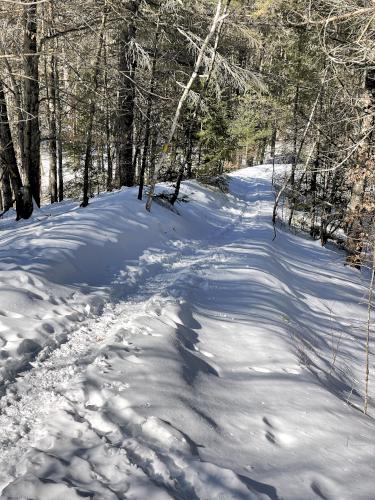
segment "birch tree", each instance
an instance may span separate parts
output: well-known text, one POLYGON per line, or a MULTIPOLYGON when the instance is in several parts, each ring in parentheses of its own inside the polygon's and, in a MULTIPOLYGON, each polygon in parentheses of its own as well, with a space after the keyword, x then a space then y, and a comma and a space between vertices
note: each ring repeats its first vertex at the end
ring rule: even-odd
MULTIPOLYGON (((167 142, 163 146, 159 162, 160 161, 161 167, 167 162, 169 155, 175 136, 180 118, 182 110, 191 89, 196 79, 203 60, 204 55, 211 40, 214 36, 223 19, 228 15, 223 13, 223 4, 221 0, 219 0, 216 7, 216 11, 211 24, 210 29, 204 41, 199 50, 193 71, 182 93, 178 103, 169 133, 167 142)), ((146 205, 146 210, 149 211, 151 210, 153 196, 155 191, 155 187, 157 179, 157 169, 155 172, 151 184, 146 205)))

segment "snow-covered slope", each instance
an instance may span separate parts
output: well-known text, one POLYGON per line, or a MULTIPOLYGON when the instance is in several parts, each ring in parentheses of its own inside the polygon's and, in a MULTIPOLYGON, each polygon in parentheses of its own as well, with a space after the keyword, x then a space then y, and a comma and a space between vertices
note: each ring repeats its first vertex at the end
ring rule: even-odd
POLYGON ((43 208, 32 221, 17 224, 0 221, 0 360, 3 393, 0 402, 0 490, 4 499, 73 499, 77 498, 182 499, 307 499, 311 498, 366 499, 374 498, 374 423, 357 409, 362 393, 365 306, 361 303, 365 290, 359 273, 343 266, 343 256, 306 238, 280 231, 274 242, 270 220, 273 199, 269 166, 241 170, 232 175, 228 197, 191 182, 184 183, 183 192, 192 201, 179 205, 180 216, 156 204, 150 216, 131 189, 98 197, 86 210, 69 203, 43 208))

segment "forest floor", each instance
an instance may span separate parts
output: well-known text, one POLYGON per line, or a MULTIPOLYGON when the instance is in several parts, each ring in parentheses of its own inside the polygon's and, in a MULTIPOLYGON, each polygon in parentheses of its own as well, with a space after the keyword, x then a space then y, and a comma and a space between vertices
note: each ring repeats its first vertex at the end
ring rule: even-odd
MULTIPOLYGON (((344 254, 302 236, 280 230, 273 242, 271 167, 263 166, 233 172, 228 196, 190 181, 183 184, 183 193, 190 201, 177 205, 178 214, 155 203, 150 216, 131 189, 99 196, 85 210, 70 202, 42 208, 30 221, 16 223, 8 219, 0 221, 0 495, 4 499, 162 499, 369 499, 374 499, 375 431, 373 398, 368 418, 361 413, 363 393, 366 279, 360 272, 344 267, 344 254)), ((370 391, 374 392, 374 364, 371 360, 370 391)))

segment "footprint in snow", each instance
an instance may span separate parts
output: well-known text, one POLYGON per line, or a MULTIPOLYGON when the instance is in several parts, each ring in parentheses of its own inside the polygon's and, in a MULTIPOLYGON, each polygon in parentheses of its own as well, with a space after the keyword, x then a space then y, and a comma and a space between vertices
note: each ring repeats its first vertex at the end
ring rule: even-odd
POLYGON ((255 371, 255 372, 264 373, 271 373, 271 370, 267 369, 268 368, 258 367, 249 367, 249 369, 255 371))
POLYGON ((289 374, 293 374, 297 375, 297 374, 301 373, 301 368, 299 367, 295 367, 297 368, 284 368, 283 371, 289 374))
POLYGON ((114 391, 120 392, 124 391, 130 388, 130 384, 125 382, 118 381, 114 380, 116 381, 105 382, 103 383, 102 388, 105 389, 116 390, 114 391))
POLYGON ((324 500, 328 500, 334 498, 338 498, 339 496, 337 489, 337 484, 330 479, 324 476, 320 475, 311 482, 310 487, 317 497, 324 500))
POLYGON ((127 357, 126 360, 132 363, 137 364, 142 364, 143 362, 143 361, 139 359, 136 355, 131 355, 127 357))
POLYGON ((55 329, 53 325, 50 323, 47 322, 42 324, 42 328, 46 333, 51 334, 55 333, 55 329))
POLYGON ((266 417, 263 417, 262 420, 266 425, 268 427, 272 429, 274 429, 274 427, 270 420, 266 417))
POLYGON ((290 434, 286 432, 282 432, 279 427, 272 418, 272 420, 268 417, 263 417, 262 420, 266 427, 264 435, 265 437, 271 444, 282 447, 293 447, 296 441, 296 438, 290 434))
MULTIPOLYGON (((258 373, 263 373, 267 374, 274 373, 278 373, 280 372, 263 367, 258 367, 254 366, 256 367, 248 367, 249 369, 258 373)), ((301 373, 301 368, 299 367, 292 367, 290 368, 284 368, 283 367, 282 372, 289 374, 297 375, 301 373)))
POLYGON ((23 315, 15 312, 9 311, 0 310, 0 316, 7 317, 14 319, 19 319, 24 317, 23 315))
POLYGON ((144 332, 143 335, 155 337, 162 337, 162 334, 160 334, 152 332, 144 332))
MULTIPOLYGON (((1 320, 0 323, 0 332, 3 332, 9 330, 9 327, 1 323, 1 320)), ((0 347, 1 345, 1 340, 2 340, 0 336, 0 347)), ((4 345, 3 343, 2 345, 4 345)))
POLYGON ((265 436, 268 441, 273 444, 275 445, 279 444, 276 442, 276 438, 274 434, 270 431, 266 431, 265 436))

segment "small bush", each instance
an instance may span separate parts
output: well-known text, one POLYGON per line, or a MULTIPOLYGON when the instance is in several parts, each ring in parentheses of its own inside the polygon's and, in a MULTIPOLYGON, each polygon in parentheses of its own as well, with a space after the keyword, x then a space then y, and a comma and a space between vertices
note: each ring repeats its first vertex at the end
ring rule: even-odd
POLYGON ((224 193, 228 193, 229 189, 229 179, 227 175, 201 175, 203 176, 199 176, 197 180, 203 184, 210 187, 215 188, 219 190, 224 193))

